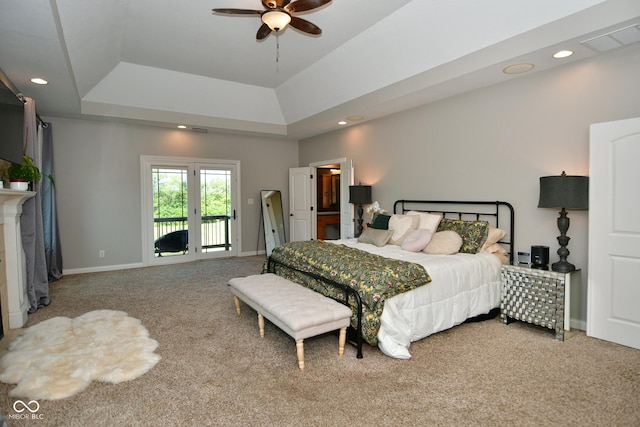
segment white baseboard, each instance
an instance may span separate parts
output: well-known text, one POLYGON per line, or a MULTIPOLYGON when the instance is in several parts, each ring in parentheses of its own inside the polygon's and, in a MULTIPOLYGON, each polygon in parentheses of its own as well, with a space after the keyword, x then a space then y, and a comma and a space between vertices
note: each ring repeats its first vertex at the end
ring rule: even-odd
MULTIPOLYGON (((91 267, 72 269, 63 269, 63 275, 67 275, 80 274, 100 272, 112 271, 145 267, 149 266, 142 263, 134 263, 132 264, 115 265, 103 266, 91 267)), ((239 257, 243 257, 265 255, 266 253, 263 249, 263 251, 254 252, 256 251, 248 252, 244 252, 238 255, 239 257)), ((186 261, 187 262, 192 262, 196 260, 186 261)))
POLYGON ((63 269, 63 275, 81 274, 88 273, 100 272, 120 270, 128 269, 145 267, 145 265, 141 263, 136 263, 134 264, 116 265, 104 266, 92 267, 73 269, 63 269))
POLYGON ((579 330, 586 331, 586 321, 580 319, 576 319, 572 318, 570 321, 570 325, 571 329, 575 329, 579 330))
POLYGON ((266 251, 265 250, 261 250, 261 251, 242 252, 239 256, 243 257, 252 256, 266 255, 266 251))

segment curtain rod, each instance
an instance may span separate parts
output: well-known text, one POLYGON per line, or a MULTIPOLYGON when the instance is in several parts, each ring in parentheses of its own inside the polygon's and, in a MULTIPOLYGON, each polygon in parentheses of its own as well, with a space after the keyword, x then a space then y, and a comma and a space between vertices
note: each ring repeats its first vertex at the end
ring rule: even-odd
MULTIPOLYGON (((27 98, 21 93, 14 94, 23 104, 27 102, 27 98)), ((42 119, 36 111, 36 118, 37 122, 38 122, 45 127, 48 126, 48 123, 47 123, 43 120, 42 119)))
MULTIPOLYGON (((4 72, 0 68, 0 80, 21 102, 26 103, 26 97, 20 92, 18 90, 9 79, 4 72)), ((40 122, 43 126, 47 123, 42 120, 36 111, 36 120, 40 122)))

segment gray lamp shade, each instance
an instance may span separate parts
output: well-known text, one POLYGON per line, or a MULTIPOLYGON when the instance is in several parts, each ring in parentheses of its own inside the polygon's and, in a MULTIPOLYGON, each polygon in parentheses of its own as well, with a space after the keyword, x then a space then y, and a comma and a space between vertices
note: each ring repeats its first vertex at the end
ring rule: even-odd
POLYGON ((588 209, 589 205, 589 178, 585 176, 569 176, 563 171, 561 176, 554 176, 540 177, 540 181, 539 208, 554 208, 577 209, 588 209))
POLYGON ((359 185, 355 186, 349 186, 349 203, 354 204, 371 204, 372 200, 371 186, 367 185, 359 185))

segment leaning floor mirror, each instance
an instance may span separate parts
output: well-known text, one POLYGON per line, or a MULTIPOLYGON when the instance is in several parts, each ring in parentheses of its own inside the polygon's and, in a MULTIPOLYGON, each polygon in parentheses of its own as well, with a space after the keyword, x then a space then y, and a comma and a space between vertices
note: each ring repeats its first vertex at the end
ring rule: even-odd
POLYGON ((284 221, 281 192, 278 190, 261 190, 261 208, 265 235, 266 255, 270 256, 274 248, 282 243, 286 242, 285 234, 284 221))

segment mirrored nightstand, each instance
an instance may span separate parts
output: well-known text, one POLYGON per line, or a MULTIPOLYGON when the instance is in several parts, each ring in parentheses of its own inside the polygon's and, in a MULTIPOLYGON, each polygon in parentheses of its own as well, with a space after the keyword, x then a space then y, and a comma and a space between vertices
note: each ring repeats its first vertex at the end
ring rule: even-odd
POLYGON ((510 265, 503 265, 501 271, 502 284, 501 305, 501 319, 506 325, 514 320, 518 320, 555 330, 556 339, 564 340, 564 332, 570 330, 570 289, 572 276, 581 270, 565 273, 535 269, 527 267, 510 265))

